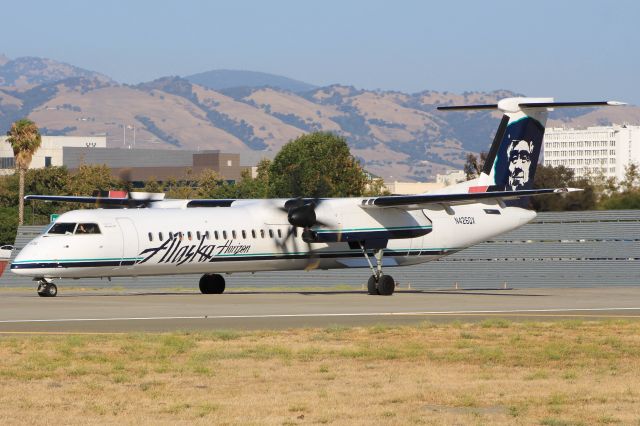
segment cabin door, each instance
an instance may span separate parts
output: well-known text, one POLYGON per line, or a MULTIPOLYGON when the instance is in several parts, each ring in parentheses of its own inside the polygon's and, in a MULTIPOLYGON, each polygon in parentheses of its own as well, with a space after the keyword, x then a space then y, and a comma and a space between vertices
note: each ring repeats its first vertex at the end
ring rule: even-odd
POLYGON ((122 256, 120 264, 120 268, 127 269, 133 269, 139 251, 138 244, 138 237, 136 228, 132 220, 128 218, 116 218, 121 232, 122 244, 122 256))

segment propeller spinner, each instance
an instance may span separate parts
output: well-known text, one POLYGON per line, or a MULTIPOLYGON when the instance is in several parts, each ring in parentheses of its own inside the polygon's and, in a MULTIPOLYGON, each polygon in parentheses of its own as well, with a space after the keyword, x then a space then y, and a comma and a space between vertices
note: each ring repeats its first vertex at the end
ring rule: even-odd
MULTIPOLYGON (((312 270, 317 268, 320 264, 320 260, 317 253, 311 249, 311 243, 318 242, 317 237, 317 233, 310 228, 316 225, 326 226, 324 223, 318 220, 315 210, 317 206, 321 203, 321 199, 304 199, 300 197, 288 200, 280 210, 287 213, 287 219, 291 226, 290 230, 285 237, 279 244, 282 249, 286 250, 287 243, 292 237, 296 235, 295 228, 303 228, 301 236, 303 241, 308 245, 309 261, 304 270, 312 270)), ((297 252, 297 244, 295 238, 292 239, 295 250, 297 252)))
POLYGON ((322 200, 318 199, 311 199, 295 198, 287 201, 281 209, 287 213, 287 217, 290 224, 295 227, 303 228, 302 237, 303 241, 307 243, 317 242, 317 234, 310 228, 316 225, 326 226, 327 225, 317 219, 315 210, 322 200))

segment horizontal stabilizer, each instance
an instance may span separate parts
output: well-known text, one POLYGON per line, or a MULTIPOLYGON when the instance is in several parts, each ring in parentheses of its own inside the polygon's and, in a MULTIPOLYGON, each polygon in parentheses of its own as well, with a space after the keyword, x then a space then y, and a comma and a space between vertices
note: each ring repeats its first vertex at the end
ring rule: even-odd
POLYGON ((437 110, 448 111, 453 111, 457 110, 461 111, 468 110, 485 110, 498 109, 498 104, 483 104, 479 105, 471 105, 449 106, 443 106, 437 107, 437 110))
POLYGON ((518 105, 523 108, 560 108, 583 107, 612 106, 621 106, 627 104, 622 102, 616 101, 587 101, 585 102, 542 102, 538 103, 534 102, 530 103, 519 103, 518 105))
MULTIPOLYGON (((515 104, 520 108, 566 108, 587 107, 610 106, 619 106, 626 105, 626 103, 617 101, 586 101, 584 102, 516 102, 515 104)), ((493 104, 464 105, 452 106, 443 106, 437 107, 438 110, 445 111, 485 110, 499 110, 508 111, 513 110, 513 102, 509 103, 510 108, 505 108, 501 103, 493 104)), ((520 99, 525 100, 528 98, 510 98, 507 100, 511 101, 520 99)))

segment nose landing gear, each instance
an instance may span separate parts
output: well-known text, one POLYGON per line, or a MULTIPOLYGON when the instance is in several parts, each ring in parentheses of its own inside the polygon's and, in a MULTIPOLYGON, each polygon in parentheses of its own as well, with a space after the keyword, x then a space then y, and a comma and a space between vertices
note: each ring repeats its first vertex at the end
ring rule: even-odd
POLYGON ((38 281, 37 294, 41 297, 55 297, 58 291, 56 285, 51 282, 51 280, 43 278, 38 281))

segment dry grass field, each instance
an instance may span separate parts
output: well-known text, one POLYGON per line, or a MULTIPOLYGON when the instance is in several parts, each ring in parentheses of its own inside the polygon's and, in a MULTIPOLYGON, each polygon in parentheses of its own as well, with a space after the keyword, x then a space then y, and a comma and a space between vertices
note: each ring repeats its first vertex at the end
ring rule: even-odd
POLYGON ((496 319, 478 323, 422 324, 418 326, 394 327, 382 326, 271 331, 101 335, 91 334, 4 335, 0 337, 0 423, 5 424, 263 424, 286 425, 309 424, 531 424, 549 425, 640 424, 640 322, 591 322, 517 323, 496 319))

